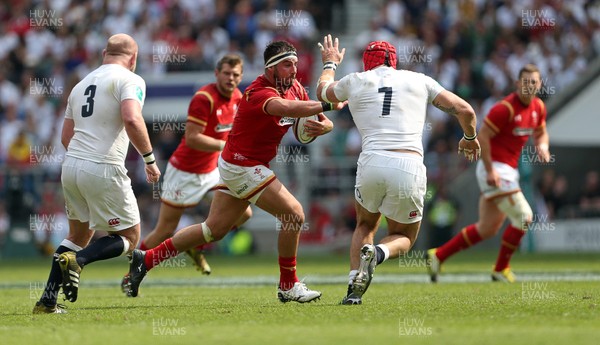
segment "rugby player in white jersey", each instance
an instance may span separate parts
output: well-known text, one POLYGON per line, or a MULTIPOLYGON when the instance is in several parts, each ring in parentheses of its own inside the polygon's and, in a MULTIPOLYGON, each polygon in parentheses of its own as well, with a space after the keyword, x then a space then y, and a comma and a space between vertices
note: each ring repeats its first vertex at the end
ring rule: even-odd
POLYGON ((125 34, 117 34, 110 37, 103 52, 103 64, 89 74, 73 88, 68 98, 61 140, 67 150, 62 168, 62 183, 69 223, 69 234, 55 252, 49 277, 44 293, 33 309, 33 314, 50 313, 65 313, 64 307, 57 305, 57 297, 61 284, 67 300, 74 303, 77 298, 80 273, 84 266, 96 261, 117 257, 134 249, 139 239, 140 231, 140 217, 138 207, 124 163, 130 141, 146 162, 146 178, 148 183, 157 183, 161 174, 155 161, 142 113, 145 96, 145 82, 135 71, 138 47, 133 38, 125 34), (95 230, 109 231, 110 235, 103 237, 87 246, 95 230))
POLYGON ((431 104, 456 117, 465 134, 458 144, 458 151, 471 160, 477 159, 480 154, 480 147, 476 137, 476 114, 469 104, 426 75, 405 70, 396 70, 396 48, 387 42, 381 41, 368 43, 363 56, 364 72, 349 74, 338 81, 334 81, 336 67, 342 61, 345 50, 340 51, 338 39, 333 40, 329 34, 320 46, 322 55, 323 71, 318 83, 317 94, 321 101, 330 102, 348 101, 349 108, 362 140, 362 150, 358 162, 355 190, 355 204, 357 215, 357 223, 350 249, 350 267, 348 291, 341 304, 361 304, 363 295, 371 282, 375 266, 390 258, 395 258, 408 252, 416 240, 423 214, 424 197, 426 190, 426 169, 423 163, 422 134, 425 122, 427 105, 431 104), (387 218, 388 233, 377 246, 373 245, 374 239, 382 214, 387 218))

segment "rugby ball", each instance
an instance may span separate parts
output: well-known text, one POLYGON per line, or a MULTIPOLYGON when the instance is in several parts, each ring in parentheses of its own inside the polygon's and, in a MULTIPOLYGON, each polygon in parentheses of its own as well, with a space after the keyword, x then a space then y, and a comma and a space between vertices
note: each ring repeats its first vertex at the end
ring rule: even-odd
POLYGON ((317 138, 315 137, 308 136, 305 132, 304 126, 307 120, 313 120, 318 121, 318 115, 311 115, 311 116, 299 118, 296 118, 293 127, 293 132, 295 137, 300 143, 304 144, 308 144, 314 141, 317 138))

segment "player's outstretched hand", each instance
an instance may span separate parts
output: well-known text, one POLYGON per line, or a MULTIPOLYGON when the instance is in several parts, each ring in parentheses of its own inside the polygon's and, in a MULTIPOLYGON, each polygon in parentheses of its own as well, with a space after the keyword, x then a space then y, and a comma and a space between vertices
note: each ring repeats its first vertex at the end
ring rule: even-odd
POLYGON ((477 139, 471 140, 465 140, 463 137, 458 144, 458 155, 463 154, 468 160, 472 162, 478 160, 480 156, 481 152, 481 148, 479 143, 477 139))
POLYGON ((322 57, 322 63, 329 62, 333 62, 337 64, 341 63, 344 57, 345 51, 344 47, 340 52, 339 47, 339 42, 338 38, 332 39, 331 33, 323 38, 323 44, 317 43, 321 51, 322 57))
POLYGON ((145 169, 146 175, 146 179, 147 183, 156 183, 159 181, 161 174, 155 162, 154 163, 147 165, 146 165, 145 169))
POLYGON ((308 136, 316 137, 317 136, 323 135, 332 131, 334 127, 333 122, 326 116, 322 113, 318 113, 319 121, 316 121, 308 119, 304 125, 305 131, 308 136))

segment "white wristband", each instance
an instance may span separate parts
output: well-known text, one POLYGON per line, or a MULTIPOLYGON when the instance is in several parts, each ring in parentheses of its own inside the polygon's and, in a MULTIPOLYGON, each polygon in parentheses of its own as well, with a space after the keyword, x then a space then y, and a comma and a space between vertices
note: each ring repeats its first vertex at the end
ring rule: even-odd
POLYGON ((148 165, 155 163, 155 157, 152 151, 146 154, 142 155, 145 163, 148 165))
POLYGON ((539 149, 543 151, 548 151, 549 149, 549 145, 544 143, 545 144, 542 144, 538 145, 539 149))

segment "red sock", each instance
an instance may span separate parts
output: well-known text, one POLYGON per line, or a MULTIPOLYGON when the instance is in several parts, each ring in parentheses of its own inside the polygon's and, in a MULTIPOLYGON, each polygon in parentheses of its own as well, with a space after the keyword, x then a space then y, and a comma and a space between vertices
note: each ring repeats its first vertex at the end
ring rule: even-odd
POLYGON ((144 241, 141 241, 139 248, 139 249, 143 251, 148 251, 146 250, 151 249, 147 247, 144 241))
POLYGON ((509 262, 512 255, 519 246, 521 240, 525 233, 524 231, 509 224, 503 234, 501 246, 497 260, 496 265, 494 270, 498 272, 503 270, 509 266, 509 262))
POLYGON ((476 244, 482 240, 481 236, 478 234, 477 229, 475 224, 472 224, 462 229, 460 233, 454 236, 453 238, 437 249, 436 254, 437 258, 442 262, 452 255, 460 251, 468 248, 476 244))
POLYGON ((296 256, 292 257, 285 258, 283 257, 279 257, 280 275, 280 281, 279 285, 282 290, 288 290, 292 288, 296 282, 300 281, 299 280, 296 275, 296 256))
POLYGON ((149 270, 169 258, 177 256, 179 253, 175 248, 172 242, 172 238, 169 238, 156 247, 147 251, 146 250, 145 263, 147 270, 149 270))

